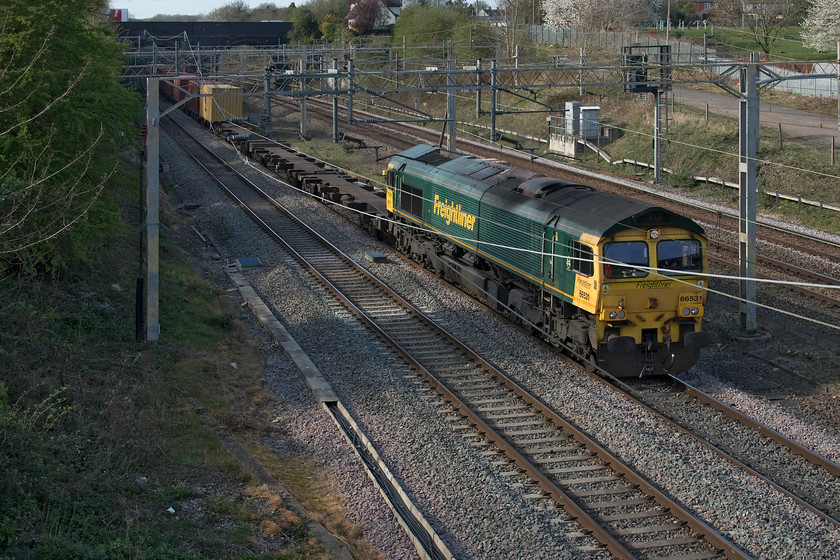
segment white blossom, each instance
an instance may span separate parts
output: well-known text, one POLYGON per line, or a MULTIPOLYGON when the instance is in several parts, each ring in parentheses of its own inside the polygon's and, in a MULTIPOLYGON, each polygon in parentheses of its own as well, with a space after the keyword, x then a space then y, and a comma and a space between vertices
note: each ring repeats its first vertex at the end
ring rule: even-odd
POLYGON ((840 37, 840 0, 810 0, 810 5, 803 26, 803 36, 807 45, 812 48, 826 50, 834 50, 840 37))
POLYGON ((558 27, 577 27, 589 30, 616 29, 631 27, 646 24, 655 21, 655 15, 661 0, 541 0, 546 23, 558 27))

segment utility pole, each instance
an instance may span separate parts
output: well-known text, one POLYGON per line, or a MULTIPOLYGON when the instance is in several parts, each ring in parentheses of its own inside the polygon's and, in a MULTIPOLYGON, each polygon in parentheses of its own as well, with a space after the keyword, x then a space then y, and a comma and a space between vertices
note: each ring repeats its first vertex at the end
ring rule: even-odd
POLYGON ((145 225, 144 263, 146 272, 145 289, 145 341, 150 342, 158 340, 160 332, 159 315, 159 78, 147 78, 147 107, 146 124, 147 132, 145 162, 146 174, 145 225))
POLYGON ((454 59, 450 57, 448 64, 447 85, 448 83, 447 96, 448 136, 448 149, 451 153, 456 151, 456 79, 455 75, 456 64, 454 59))
POLYGON ((305 46, 302 51, 302 56, 300 64, 300 72, 301 76, 300 81, 301 96, 300 101, 300 135, 304 138, 308 138, 307 109, 307 100, 305 92, 307 91, 307 85, 305 75, 307 71, 307 50, 305 46))
POLYGON ((740 127, 739 140, 739 188, 740 194, 739 217, 739 277, 740 313, 741 327, 743 334, 748 337, 757 335, 756 302, 756 216, 757 196, 756 161, 759 137, 759 99, 758 92, 759 52, 751 53, 750 62, 741 68, 739 84, 740 127))
POLYGON ((661 145, 662 133, 661 120, 662 122, 661 100, 663 92, 658 86, 654 92, 654 169, 654 183, 662 183, 662 168, 661 145))
MULTIPOLYGON (((331 79, 331 88, 337 91, 332 97, 332 139, 333 143, 337 143, 341 140, 339 139, 338 116, 338 96, 337 92, 339 83, 337 77, 331 79)), ((332 73, 337 76, 338 72, 338 58, 332 58, 332 73)))
POLYGON ((491 112, 491 136, 490 141, 495 143, 497 139, 496 130, 497 99, 498 76, 497 75, 497 60, 491 60, 491 86, 490 90, 491 112))
POLYGON ((265 85, 265 134, 268 139, 273 139, 273 127, 271 109, 271 83, 274 69, 273 65, 270 64, 265 67, 265 77, 264 75, 265 85))

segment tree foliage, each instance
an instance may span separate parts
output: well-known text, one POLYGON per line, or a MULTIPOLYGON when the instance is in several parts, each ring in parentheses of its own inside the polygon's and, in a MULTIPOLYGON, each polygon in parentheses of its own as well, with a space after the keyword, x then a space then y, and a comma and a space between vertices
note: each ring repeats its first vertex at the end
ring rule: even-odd
POLYGON ((449 40, 454 45, 467 48, 468 56, 478 58, 495 56, 495 47, 486 50, 487 45, 495 45, 499 38, 495 29, 480 24, 479 20, 471 14, 471 10, 458 7, 427 7, 417 3, 403 8, 393 30, 394 46, 400 46, 404 43, 409 51, 406 57, 413 58, 423 55, 420 51, 414 53, 410 52, 412 47, 434 44, 449 40))
POLYGON ((294 42, 307 44, 312 43, 321 37, 321 33, 319 23, 308 8, 304 7, 300 7, 295 10, 293 21, 293 28, 288 37, 294 42))
POLYGON ((349 10, 349 0, 310 0, 306 6, 310 10, 317 21, 322 23, 326 21, 334 22, 335 21, 341 22, 346 16, 349 10))
POLYGON ((90 244, 104 228, 118 218, 103 191, 108 179, 119 165, 118 155, 133 137, 131 122, 137 118, 140 107, 137 96, 121 84, 120 45, 115 41, 113 29, 103 21, 104 0, 56 0, 50 3, 8 0, 0 8, 0 268, 7 270, 10 264, 29 270, 45 270, 57 274, 66 263, 92 250, 90 244))
POLYGON ((667 2, 661 5, 658 14, 662 20, 670 19, 671 26, 675 27, 682 22, 689 24, 698 21, 702 21, 705 17, 694 9, 694 5, 689 1, 683 1, 673 0, 668 8, 667 2))
POLYGON ((812 48, 831 51, 836 48, 837 43, 840 39, 840 3, 836 0, 810 0, 805 20, 803 26, 803 36, 806 40, 806 44, 812 48))
POLYGON ((233 1, 213 10, 203 18, 208 21, 227 22, 240 22, 251 21, 252 15, 252 11, 244 0, 233 0, 233 1))
POLYGON ((652 22, 660 4, 660 0, 602 0, 595 2, 588 0, 542 0, 542 6, 546 23, 559 27, 576 27, 586 30, 618 29, 646 24, 652 22))

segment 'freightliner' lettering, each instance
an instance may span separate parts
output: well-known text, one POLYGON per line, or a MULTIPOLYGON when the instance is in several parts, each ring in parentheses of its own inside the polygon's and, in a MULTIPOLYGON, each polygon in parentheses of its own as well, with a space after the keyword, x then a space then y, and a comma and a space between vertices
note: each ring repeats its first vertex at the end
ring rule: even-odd
POLYGON ((473 232, 476 217, 463 211, 461 204, 450 203, 446 198, 442 202, 437 194, 434 197, 433 213, 446 220, 446 226, 453 222, 457 225, 462 227, 473 232))
POLYGON ((640 281, 636 283, 636 288, 641 289, 654 289, 669 288, 673 282, 667 281, 662 280, 660 281, 640 281))

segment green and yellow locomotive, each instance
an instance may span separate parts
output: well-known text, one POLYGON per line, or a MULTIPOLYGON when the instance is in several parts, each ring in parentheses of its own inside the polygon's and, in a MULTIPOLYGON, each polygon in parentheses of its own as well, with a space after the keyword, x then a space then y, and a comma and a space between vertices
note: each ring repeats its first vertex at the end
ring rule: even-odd
POLYGON ((683 372, 692 366, 710 339, 701 327, 706 297, 706 241, 702 227, 691 220, 664 209, 518 168, 502 162, 466 156, 450 156, 431 146, 418 145, 393 157, 386 171, 388 213, 398 223, 391 229, 396 247, 467 291, 484 299, 490 306, 513 317, 553 343, 566 346, 613 375, 623 377, 683 372))

